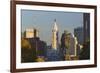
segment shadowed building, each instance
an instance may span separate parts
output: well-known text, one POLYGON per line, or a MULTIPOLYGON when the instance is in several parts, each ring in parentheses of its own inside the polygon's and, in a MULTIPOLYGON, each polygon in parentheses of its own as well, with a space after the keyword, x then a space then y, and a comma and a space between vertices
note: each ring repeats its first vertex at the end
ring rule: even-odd
POLYGON ((68 31, 64 30, 64 32, 61 37, 61 51, 63 60, 65 60, 65 57, 67 53, 69 48, 69 46, 70 42, 69 44, 70 36, 69 38, 70 34, 68 31))
MULTIPOLYGON (((46 47, 47 45, 45 44, 47 43, 41 40, 40 39, 38 35, 38 31, 35 29, 27 29, 25 32, 24 38, 21 38, 25 40, 29 43, 31 47, 30 46, 30 50, 28 53, 28 49, 25 53, 25 49, 23 47, 21 53, 22 51, 21 55, 22 53, 22 57, 24 57, 24 60, 21 62, 33 62, 37 60, 39 60, 43 61, 46 55, 46 47), (40 59, 43 58, 42 60, 40 59), (27 55, 28 54, 30 55, 27 55), (25 57, 25 55, 26 55, 26 56, 25 57), (29 58, 30 58, 30 59, 29 60, 29 58)), ((24 44, 26 43, 24 42, 23 42, 24 44)), ((27 49, 29 48, 25 48, 27 49)))
POLYGON ((78 27, 74 29, 74 34, 78 41, 78 45, 79 44, 83 45, 84 41, 83 36, 84 38, 83 34, 84 35, 83 31, 83 27, 78 27))
POLYGON ((84 34, 84 42, 82 50, 80 54, 80 59, 83 60, 90 59, 90 14, 88 13, 84 13, 83 16, 83 23, 84 27, 83 25, 84 32, 83 30, 84 34))
POLYGON ((77 45, 78 43, 76 37, 74 37, 74 35, 65 30, 63 34, 62 33, 61 42, 61 51, 62 49, 61 53, 62 51, 62 56, 63 56, 65 60, 70 60, 72 56, 73 57, 76 57, 77 55, 77 45))
POLYGON ((69 54, 71 55, 75 55, 75 42, 74 35, 70 33, 70 42, 68 43, 70 43, 69 47, 68 51, 69 49, 69 54))
POLYGON ((83 25, 84 31, 84 43, 88 41, 89 39, 90 41, 90 14, 88 13, 84 13, 83 16, 83 23, 84 27, 83 25))

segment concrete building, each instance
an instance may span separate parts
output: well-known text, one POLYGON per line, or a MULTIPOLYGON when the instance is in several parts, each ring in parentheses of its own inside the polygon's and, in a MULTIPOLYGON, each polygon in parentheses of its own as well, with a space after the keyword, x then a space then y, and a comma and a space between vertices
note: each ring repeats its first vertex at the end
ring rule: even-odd
POLYGON ((75 56, 77 56, 79 51, 78 48, 78 41, 76 37, 74 35, 74 39, 75 45, 74 44, 75 50, 75 56))
POLYGON ((24 33, 24 37, 26 38, 30 38, 39 37, 39 31, 37 29, 31 28, 27 28, 24 33))
POLYGON ((84 41, 83 37, 84 35, 83 31, 83 27, 78 27, 74 29, 74 34, 78 41, 78 45, 79 44, 83 45, 84 41))
POLYGON ((69 47, 68 51, 69 49, 69 54, 71 55, 75 55, 75 45, 76 47, 75 43, 75 39, 73 34, 70 34, 70 42, 68 43, 70 43, 69 47))
MULTIPOLYGON (((29 62, 42 61, 40 62, 45 61, 46 51, 47 45, 45 41, 40 40, 38 33, 39 35, 39 31, 37 29, 31 28, 27 28, 29 29, 26 29, 24 33, 24 37, 21 39, 27 40, 28 41, 31 48, 30 47, 30 52, 29 52, 24 49, 20 52, 23 52, 21 54, 24 56, 21 56, 25 58, 21 60, 24 60, 21 62, 27 62, 31 61, 29 62), (27 56, 25 55, 25 51, 29 53, 29 56, 27 56)), ((23 41, 23 43, 24 43, 24 42, 23 41)))
POLYGON ((62 33, 61 42, 61 47, 62 51, 60 52, 62 52, 65 59, 66 60, 71 60, 71 58, 75 57, 76 59, 77 55, 77 47, 78 43, 77 39, 74 35, 74 34, 69 33, 68 31, 64 31, 63 35, 62 33))

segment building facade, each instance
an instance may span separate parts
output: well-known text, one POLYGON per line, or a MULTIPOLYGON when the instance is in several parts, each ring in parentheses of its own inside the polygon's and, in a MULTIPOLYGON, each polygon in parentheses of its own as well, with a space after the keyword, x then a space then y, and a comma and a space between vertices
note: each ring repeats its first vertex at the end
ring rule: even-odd
POLYGON ((78 42, 76 36, 75 38, 74 34, 69 33, 68 31, 64 31, 63 35, 62 33, 61 42, 61 47, 62 51, 61 51, 65 60, 71 60, 72 57, 76 57, 77 55, 77 46, 78 42))
POLYGON ((24 37, 26 38, 30 38, 39 37, 39 31, 37 29, 33 28, 27 28, 24 33, 24 37))
POLYGON ((90 41, 90 14, 88 13, 84 13, 83 16, 83 23, 84 27, 83 25, 84 31, 84 43, 88 41, 89 39, 90 41))
POLYGON ((24 41, 23 44, 25 44, 29 43, 30 48, 22 48, 21 55, 22 53, 22 62, 32 62, 45 61, 46 54, 46 50, 47 46, 46 42, 41 40, 40 39, 38 35, 39 33, 37 29, 33 29, 30 28, 26 29, 24 33, 24 37, 22 37, 22 39, 28 41, 25 43, 24 41), (28 57, 27 55, 28 53, 28 57))
POLYGON ((78 45, 79 44, 83 45, 84 41, 84 40, 83 36, 84 38, 83 27, 78 27, 74 29, 74 34, 78 41, 78 45))

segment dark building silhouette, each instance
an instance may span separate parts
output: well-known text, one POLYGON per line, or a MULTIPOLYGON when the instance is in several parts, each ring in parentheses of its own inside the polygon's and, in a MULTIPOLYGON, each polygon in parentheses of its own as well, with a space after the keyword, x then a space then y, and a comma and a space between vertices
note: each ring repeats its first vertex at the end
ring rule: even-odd
POLYGON ((43 40, 42 42, 39 38, 27 38, 27 39, 30 43, 32 48, 35 49, 36 49, 36 55, 39 56, 45 56, 46 44, 43 40))
POLYGON ((35 59, 41 58, 45 58, 46 54, 46 49, 47 47, 46 42, 45 42, 41 40, 40 39, 38 35, 38 31, 39 30, 35 29, 31 28, 33 29, 26 29, 24 33, 24 37, 22 37, 23 44, 25 44, 26 46, 26 47, 22 47, 21 50, 22 48, 21 52, 22 62, 34 62, 37 60, 35 59), (28 44, 29 47, 27 47, 27 45, 28 44), (24 41, 23 42, 23 40, 24 40, 24 41), (24 42, 25 41, 27 42, 24 42))
POLYGON ((34 38, 23 38, 25 39, 30 43, 31 47, 30 49, 27 48, 25 53, 25 49, 22 49, 22 53, 21 51, 22 55, 23 56, 25 57, 24 58, 24 60, 22 61, 27 62, 35 62, 36 58, 41 57, 39 56, 44 57, 46 56, 46 44, 43 40, 42 42, 38 37, 34 38), (28 56, 25 56, 23 55, 27 55, 28 56), (30 54, 28 55, 26 54, 30 54), (30 59, 29 60, 29 58, 30 58, 30 59))
POLYGON ((84 41, 83 36, 84 32, 83 34, 83 27, 78 27, 74 29, 74 34, 77 39, 79 45, 80 43, 82 45, 84 41))
POLYGON ((88 13, 84 13, 83 16, 83 24, 84 32, 83 30, 84 34, 84 42, 82 50, 80 54, 80 60, 90 59, 90 14, 88 13))
POLYGON ((90 59, 90 41, 86 42, 83 46, 83 47, 79 57, 80 60, 85 60, 90 59))
POLYGON ((70 40, 70 33, 67 31, 65 29, 63 34, 62 32, 61 41, 61 52, 62 54, 61 55, 64 61, 66 53, 68 50, 69 46, 70 42, 69 44, 70 40))
POLYGON ((70 38, 70 33, 69 32, 65 30, 63 34, 62 32, 61 41, 61 48, 67 48, 68 47, 65 42, 69 39, 66 38, 70 38))
POLYGON ((83 13, 83 22, 84 34, 84 43, 89 40, 90 40, 90 14, 88 13, 83 13))

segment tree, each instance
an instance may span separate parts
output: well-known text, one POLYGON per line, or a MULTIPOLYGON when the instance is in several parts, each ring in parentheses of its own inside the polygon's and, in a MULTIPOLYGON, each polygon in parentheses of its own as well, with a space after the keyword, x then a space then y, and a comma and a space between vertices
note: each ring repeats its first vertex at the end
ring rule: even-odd
POLYGON ((27 39, 23 38, 22 37, 21 44, 21 48, 26 49, 30 49, 31 47, 31 45, 27 39))
POLYGON ((22 38, 21 41, 21 62, 31 62, 35 61, 35 52, 33 48, 31 46, 30 41, 29 43, 28 39, 22 38))

